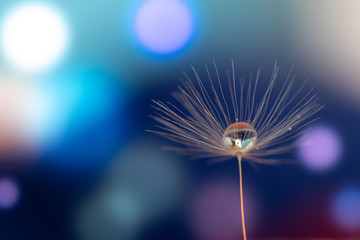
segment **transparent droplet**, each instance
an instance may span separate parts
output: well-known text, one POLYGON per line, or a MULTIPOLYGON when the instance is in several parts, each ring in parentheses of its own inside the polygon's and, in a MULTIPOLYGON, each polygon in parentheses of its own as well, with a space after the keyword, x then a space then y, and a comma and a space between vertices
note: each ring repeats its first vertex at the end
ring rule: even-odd
POLYGON ((242 154, 252 149, 254 146, 256 142, 257 135, 255 129, 249 124, 245 122, 238 122, 230 125, 225 131, 223 137, 224 144, 231 150, 233 154, 237 155, 238 154, 242 154))

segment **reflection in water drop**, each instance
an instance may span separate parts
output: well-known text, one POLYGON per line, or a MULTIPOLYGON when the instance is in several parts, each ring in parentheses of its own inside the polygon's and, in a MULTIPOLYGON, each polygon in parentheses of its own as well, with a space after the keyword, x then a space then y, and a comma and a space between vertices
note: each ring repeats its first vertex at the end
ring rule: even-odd
POLYGON ((224 144, 237 154, 242 154, 252 149, 255 144, 257 135, 255 130, 250 124, 243 122, 238 122, 231 125, 225 130, 223 138, 224 144))

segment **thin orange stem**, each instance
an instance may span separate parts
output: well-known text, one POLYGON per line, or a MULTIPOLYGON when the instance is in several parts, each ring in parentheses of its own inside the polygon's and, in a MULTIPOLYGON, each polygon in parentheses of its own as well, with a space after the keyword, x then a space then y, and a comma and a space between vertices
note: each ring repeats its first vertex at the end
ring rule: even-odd
POLYGON ((241 157, 242 158, 240 154, 237 156, 238 160, 239 170, 240 188, 240 197, 241 213, 242 225, 243 239, 246 240, 247 240, 246 234, 245 221, 244 212, 243 195, 242 178, 241 157))

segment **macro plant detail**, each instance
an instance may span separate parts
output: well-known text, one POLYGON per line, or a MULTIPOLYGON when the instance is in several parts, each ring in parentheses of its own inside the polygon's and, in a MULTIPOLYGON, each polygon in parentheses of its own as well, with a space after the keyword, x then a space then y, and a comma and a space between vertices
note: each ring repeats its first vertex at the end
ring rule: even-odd
POLYGON ((317 119, 314 115, 323 108, 313 88, 306 91, 306 80, 299 87, 295 83, 295 77, 291 68, 284 82, 280 83, 278 79, 279 68, 276 62, 272 74, 265 90, 261 91, 260 85, 260 68, 254 76, 236 78, 235 73, 234 61, 231 61, 231 71, 227 71, 227 76, 223 78, 214 61, 213 73, 205 66, 206 74, 205 81, 192 66, 194 76, 193 81, 185 72, 182 86, 178 86, 178 92, 172 94, 178 103, 164 102, 153 99, 153 108, 157 111, 152 117, 158 123, 156 131, 151 131, 182 145, 178 147, 166 147, 166 149, 189 155, 194 159, 203 158, 210 158, 216 161, 223 161, 236 157, 238 161, 240 184, 240 197, 243 238, 247 240, 245 225, 243 201, 242 176, 241 164, 244 160, 252 163, 265 164, 273 164, 282 162, 275 156, 290 150, 293 146, 292 139, 302 132, 304 127, 317 119))

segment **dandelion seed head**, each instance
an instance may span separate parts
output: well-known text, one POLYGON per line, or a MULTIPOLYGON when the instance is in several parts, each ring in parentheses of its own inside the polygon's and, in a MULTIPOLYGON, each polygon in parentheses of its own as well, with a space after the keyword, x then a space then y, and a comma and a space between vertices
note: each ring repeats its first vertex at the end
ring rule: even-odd
POLYGON ((182 145, 182 147, 167 147, 166 149, 189 155, 195 158, 215 158, 219 161, 226 160, 238 156, 245 160, 262 164, 269 164, 278 163, 277 155, 286 152, 294 146, 292 139, 301 134, 304 127, 316 120, 315 114, 324 107, 319 103, 318 97, 313 93, 313 89, 306 89, 307 80, 299 86, 295 83, 295 76, 291 69, 285 80, 280 82, 278 78, 279 67, 276 63, 265 90, 260 89, 260 69, 254 77, 251 73, 248 78, 235 76, 234 62, 232 61, 232 71, 227 71, 227 78, 223 78, 215 63, 212 71, 205 65, 206 75, 200 75, 192 66, 193 78, 184 72, 185 79, 182 86, 179 86, 179 91, 173 94, 178 103, 153 100, 156 112, 153 118, 158 122, 157 126, 159 130, 151 131, 182 145))
POLYGON ((224 87, 218 70, 214 61, 215 77, 211 75, 206 65, 207 76, 209 84, 205 83, 202 78, 192 66, 195 79, 191 79, 185 72, 185 82, 173 96, 177 99, 178 103, 154 101, 154 107, 157 111, 153 118, 160 124, 156 125, 160 130, 154 132, 183 145, 183 147, 173 147, 167 148, 180 152, 190 154, 199 158, 217 158, 222 161, 237 156, 239 165, 240 189, 240 201, 243 239, 246 240, 246 234, 243 197, 241 163, 242 159, 253 162, 267 164, 278 163, 277 159, 270 158, 290 149, 289 139, 294 138, 300 129, 313 121, 312 117, 322 108, 316 96, 312 93, 312 89, 301 98, 300 94, 304 89, 305 84, 299 88, 295 86, 295 76, 290 72, 284 83, 278 92, 276 82, 279 69, 276 63, 266 91, 261 93, 261 101, 257 102, 256 94, 260 72, 258 71, 255 80, 242 78, 238 79, 235 75, 234 62, 232 61, 232 73, 227 70, 228 89, 224 87))

